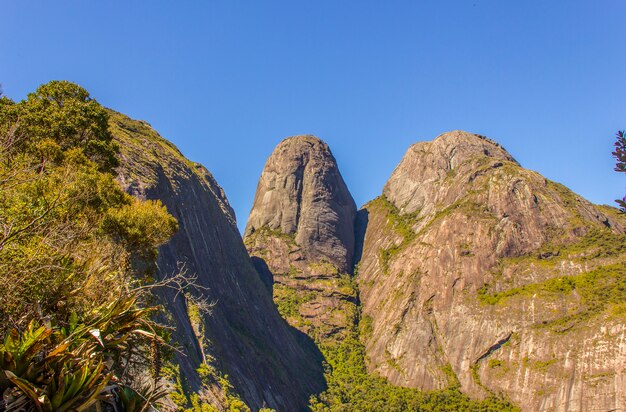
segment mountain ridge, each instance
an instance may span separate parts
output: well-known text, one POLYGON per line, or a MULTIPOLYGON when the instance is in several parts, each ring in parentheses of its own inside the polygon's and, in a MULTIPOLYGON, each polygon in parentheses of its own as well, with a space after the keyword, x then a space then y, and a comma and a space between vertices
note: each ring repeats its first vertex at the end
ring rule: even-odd
MULTIPOLYGON (((607 308, 598 309, 594 295, 577 304, 577 290, 586 291, 582 283, 607 272, 606 282, 614 289, 620 284, 625 256, 621 248, 611 248, 603 258, 592 252, 610 242, 623 242, 625 220, 611 207, 595 206, 563 186, 521 166, 500 144, 486 137, 458 130, 441 134, 429 142, 418 142, 411 145, 383 188, 381 196, 367 203, 355 215, 355 274, 356 324, 364 324, 362 336, 368 369, 398 385, 437 391, 456 385, 476 400, 504 392, 525 410, 578 410, 624 404, 617 391, 607 388, 608 400, 592 395, 584 377, 559 378, 559 372, 572 370, 560 364, 560 345, 574 349, 581 344, 574 336, 548 326, 549 332, 534 332, 537 324, 555 325, 572 317, 582 318, 563 330, 588 326, 598 331, 597 316, 606 318, 607 308), (533 311, 530 321, 524 304, 540 302, 546 309, 533 311), (521 369, 532 380, 526 383, 506 374, 521 369), (551 379, 550 391, 541 385, 542 379, 551 379), (576 286, 559 290, 557 285, 563 282, 576 286), (524 339, 540 343, 527 348, 524 339), (570 250, 583 250, 583 258, 570 250), (553 300, 566 304, 561 310, 553 300), (512 308, 506 311, 495 304, 512 308), (577 404, 570 400, 583 397, 577 404)), ((282 230, 280 225, 268 227, 261 242, 255 237, 253 220, 265 211, 258 199, 269 196, 264 174, 271 166, 285 161, 284 142, 295 143, 298 139, 289 138, 279 144, 265 164, 245 234, 246 244, 251 255, 266 263, 264 271, 277 274, 281 289, 273 296, 285 318, 325 346, 334 345, 329 336, 316 334, 316 327, 302 327, 310 300, 316 302, 315 288, 300 296, 308 276, 293 268, 290 257, 302 247, 294 237, 295 229, 282 230), (277 254, 275 244, 290 243, 277 254)), ((619 339, 625 332, 617 330, 615 337, 602 341, 611 348, 607 354, 613 361, 609 369, 593 363, 582 363, 588 368, 597 368, 600 375, 615 370, 615 383, 624 370, 619 361, 619 339)), ((298 210, 299 195, 289 195, 292 210, 298 210)), ((283 171, 285 180, 297 174, 298 167, 283 171)), ((294 261, 310 264, 313 260, 305 254, 294 261)), ((353 311, 328 305, 327 311, 353 311)), ((600 339, 592 333, 583 340, 600 339)), ((268 208, 282 214, 279 205, 268 208)), ((613 303, 619 305, 619 292, 613 303)), ((332 289, 321 294, 332 295, 332 289)))
POLYGON ((626 216, 613 207, 594 205, 565 187, 523 167, 500 145, 486 137, 458 130, 410 146, 378 196, 358 210, 328 145, 313 135, 292 136, 277 144, 261 174, 244 237, 239 233, 234 212, 221 187, 206 168, 187 159, 147 123, 101 107, 83 88, 70 82, 55 81, 41 87, 21 103, 2 98, 2 185, 10 195, 0 203, 3 222, 18 222, 14 233, 10 225, 1 245, 5 285, 18 282, 17 295, 4 295, 3 317, 14 324, 3 343, 2 405, 38 405, 60 387, 43 375, 65 380, 66 373, 82 375, 87 365, 98 365, 83 393, 71 402, 90 402, 93 397, 128 389, 130 396, 142 396, 146 382, 169 393, 161 407, 181 411, 310 410, 314 412, 377 410, 423 410, 520 411, 574 411, 624 409, 626 400, 626 216), (86 351, 50 359, 47 353, 63 351, 83 343, 86 351), (20 348, 29 348, 33 355, 22 357, 20 348), (102 390, 110 378, 116 383, 102 390), (52 196, 64 201, 48 203, 52 196))

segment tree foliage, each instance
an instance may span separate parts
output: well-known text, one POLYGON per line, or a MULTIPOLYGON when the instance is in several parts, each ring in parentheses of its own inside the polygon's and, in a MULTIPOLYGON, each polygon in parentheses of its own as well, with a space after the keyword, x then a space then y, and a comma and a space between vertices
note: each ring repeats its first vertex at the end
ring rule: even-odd
POLYGON ((0 366, 0 389, 14 404, 37 410, 73 410, 89 404, 103 391, 109 380, 121 384, 121 377, 116 368, 128 364, 131 354, 136 357, 140 339, 158 339, 145 317, 150 310, 142 309, 141 285, 146 284, 155 268, 156 248, 167 240, 177 229, 177 223, 160 202, 136 200, 122 191, 114 177, 118 149, 108 129, 108 113, 82 87, 66 81, 53 81, 40 87, 23 101, 16 103, 5 97, 0 98, 0 335, 6 337, 0 347, 0 358, 14 360, 0 366), (66 397, 55 397, 55 393, 68 392, 68 385, 73 388, 66 397))
POLYGON ((101 170, 112 170, 118 163, 116 158, 117 148, 108 129, 108 115, 105 109, 94 100, 90 98, 88 92, 76 84, 65 81, 53 81, 39 87, 35 92, 29 94, 27 100, 21 103, 19 118, 19 127, 26 138, 22 141, 25 149, 32 149, 37 147, 40 141, 51 140, 60 146, 63 151, 73 147, 81 149, 88 158, 96 163, 101 170))
POLYGON ((456 376, 448 389, 426 392, 417 389, 395 386, 389 383, 385 378, 368 373, 365 363, 365 349, 354 330, 352 335, 337 345, 322 347, 327 364, 325 376, 327 381, 328 389, 320 395, 311 397, 309 406, 313 412, 377 412, 381 411, 398 412, 445 412, 464 411, 487 412, 512 412, 520 410, 504 398, 492 395, 481 401, 472 400, 460 391, 456 376))
MULTIPOLYGON (((614 170, 618 172, 626 172, 626 131, 618 131, 616 135, 616 141, 614 144, 615 149, 612 153, 616 160, 616 165, 614 170)), ((626 212, 626 196, 621 199, 617 199, 616 202, 619 206, 622 212, 626 212)))

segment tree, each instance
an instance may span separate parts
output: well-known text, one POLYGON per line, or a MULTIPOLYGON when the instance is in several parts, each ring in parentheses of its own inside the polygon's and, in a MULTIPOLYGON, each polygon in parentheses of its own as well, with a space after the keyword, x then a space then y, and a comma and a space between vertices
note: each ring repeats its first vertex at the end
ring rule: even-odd
MULTIPOLYGON (((626 173, 626 131, 618 131, 616 135, 615 150, 612 154, 616 159, 616 165, 614 170, 618 172, 622 172, 626 173)), ((617 199, 616 202, 619 206, 621 211, 626 213, 626 196, 621 199, 617 199)))
POLYGON ((34 93, 30 93, 25 101, 21 102, 19 124, 23 135, 27 137, 24 141, 25 149, 37 151, 38 146, 45 141, 53 141, 64 150, 74 147, 80 147, 86 156, 97 164, 102 171, 111 171, 118 163, 116 156, 118 149, 108 128, 108 112, 97 101, 91 98, 86 90, 76 84, 66 81, 52 81, 39 87, 34 93))

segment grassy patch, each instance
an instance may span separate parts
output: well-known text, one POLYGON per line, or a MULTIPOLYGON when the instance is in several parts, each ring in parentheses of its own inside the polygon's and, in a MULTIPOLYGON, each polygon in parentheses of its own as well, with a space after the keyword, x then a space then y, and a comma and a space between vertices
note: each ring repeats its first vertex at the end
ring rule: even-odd
POLYGON ((336 266, 326 260, 322 260, 324 261, 309 263, 309 269, 314 273, 329 275, 339 275, 339 271, 336 266))
POLYGON ((418 217, 420 210, 410 213, 401 213, 399 209, 383 195, 381 195, 369 203, 370 207, 379 209, 385 213, 389 227, 404 238, 407 241, 413 240, 416 235, 412 228, 418 219, 418 217))
POLYGON ((267 225, 265 225, 260 228, 256 229, 253 233, 245 238, 244 241, 245 246, 248 247, 254 246, 257 241, 264 241, 271 237, 281 239, 285 241, 288 245, 293 246, 297 246, 295 239, 295 234, 288 234, 283 232, 279 229, 272 229, 267 225))
POLYGON ((543 282, 526 285, 495 293, 489 293, 488 286, 481 288, 478 293, 480 299, 483 303, 496 304, 508 298, 515 296, 529 296, 537 294, 548 298, 555 295, 568 294, 576 290, 586 304, 603 308, 608 304, 613 303, 617 304, 626 301, 626 262, 601 267, 594 270, 577 275, 569 276, 563 276, 547 280, 543 282))
POLYGON ((354 281, 353 277, 347 274, 340 274, 335 290, 341 294, 355 298, 357 297, 357 287, 354 281))
POLYGON ((532 265, 543 267, 554 267, 562 261, 567 260, 582 263, 601 258, 611 258, 626 254, 626 235, 617 234, 606 228, 593 228, 576 242, 564 245, 561 245, 552 243, 544 245, 536 251, 531 254, 510 258, 506 258, 502 260, 503 265, 507 266, 519 264, 532 265))
POLYGON ((488 366, 491 370, 492 369, 500 368, 504 366, 504 362, 502 360, 496 359, 491 359, 490 361, 489 359, 488 366))
POLYGON ((614 257, 626 253, 626 235, 615 234, 610 229, 592 229, 578 242, 567 246, 562 249, 561 254, 573 258, 584 261, 599 258, 614 257))
POLYGON ((545 360, 546 361, 538 360, 533 361, 527 360, 525 365, 531 369, 532 369, 544 372, 549 368, 549 366, 554 364, 559 360, 555 358, 551 358, 553 359, 545 360))
POLYGON ((314 299, 315 299, 315 293, 311 292, 299 292, 293 289, 280 284, 274 284, 274 300, 278 310, 282 317, 289 320, 297 325, 303 324, 304 320, 300 313, 300 306, 314 299))
POLYGON ((554 321, 544 323, 538 326, 558 327, 583 320, 603 312, 609 307, 612 316, 619 316, 625 314, 620 308, 626 300, 626 262, 604 266, 588 272, 572 276, 563 276, 532 284, 519 287, 496 293, 490 293, 487 284, 478 290, 478 298, 483 304, 493 305, 505 303, 509 298, 516 296, 536 296, 548 300, 558 298, 575 292, 581 297, 581 305, 579 311, 554 321))
POLYGON ((457 376, 452 367, 450 363, 446 363, 443 367, 441 367, 442 372, 445 374, 448 381, 448 384, 450 388, 460 388, 460 383, 457 376))
POLYGON ((399 244, 395 244, 385 249, 379 250, 379 260, 383 273, 388 274, 389 264, 392 259, 415 239, 416 234, 412 228, 416 222, 419 210, 411 213, 405 214, 400 213, 400 210, 383 195, 370 202, 370 207, 378 209, 384 212, 387 219, 387 224, 393 231, 401 236, 402 240, 399 244))

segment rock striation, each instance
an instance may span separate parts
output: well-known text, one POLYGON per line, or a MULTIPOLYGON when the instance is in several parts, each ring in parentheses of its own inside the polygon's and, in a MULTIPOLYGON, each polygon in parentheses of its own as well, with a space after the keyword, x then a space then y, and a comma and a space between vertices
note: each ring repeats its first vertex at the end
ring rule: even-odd
POLYGON ((172 379, 181 381, 182 386, 210 401, 221 410, 227 403, 228 390, 216 390, 215 377, 201 376, 197 370, 203 363, 210 366, 209 370, 218 370, 221 376, 228 375, 233 388, 254 411, 262 407, 294 411, 305 409, 310 395, 321 391, 325 388, 320 353, 308 338, 285 323, 274 306, 271 295, 261 281, 250 260, 235 224, 235 216, 222 190, 208 171, 200 165, 189 161, 170 143, 163 139, 145 122, 135 121, 113 111, 110 122, 112 131, 122 150, 119 180, 129 193, 142 198, 160 199, 179 223, 180 229, 170 242, 160 248, 158 260, 159 277, 167 276, 184 268, 188 274, 196 276, 199 289, 189 293, 200 294, 214 304, 211 315, 202 315, 184 295, 170 290, 161 291, 160 296, 173 328, 173 338, 183 352, 175 356, 181 375, 172 379))
POLYGON ((522 168, 501 146, 486 138, 459 130, 411 146, 383 189, 383 195, 365 205, 359 213, 359 271, 357 279, 364 318, 372 325, 365 339, 369 370, 388 378, 393 384, 430 390, 444 388, 458 381, 463 391, 478 398, 503 392, 526 411, 565 411, 620 410, 626 408, 626 335, 623 282, 626 277, 626 252, 625 219, 613 208, 593 205, 561 185, 547 180, 537 173, 522 168))
POLYGON ((256 263, 257 269, 268 285, 272 285, 275 300, 280 311, 291 324, 319 341, 341 335, 347 326, 354 323, 356 295, 349 275, 352 271, 354 248, 354 220, 356 213, 356 206, 342 178, 334 158, 327 144, 312 135, 288 137, 277 146, 267 161, 260 178, 244 236, 246 247, 256 263))

